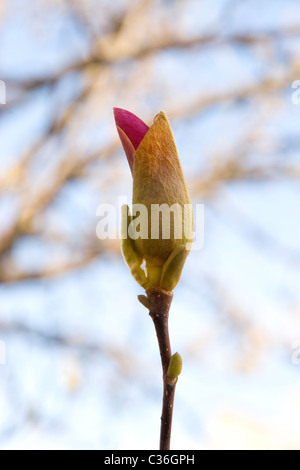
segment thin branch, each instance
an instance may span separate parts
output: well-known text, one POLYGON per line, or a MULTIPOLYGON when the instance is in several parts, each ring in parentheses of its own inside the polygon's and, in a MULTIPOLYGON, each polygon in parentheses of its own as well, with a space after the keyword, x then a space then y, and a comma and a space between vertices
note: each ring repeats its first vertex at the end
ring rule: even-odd
POLYGON ((133 363, 137 368, 139 365, 134 357, 126 350, 110 344, 100 344, 99 341, 95 342, 86 341, 84 337, 80 337, 78 334, 68 336, 58 333, 53 333, 46 330, 38 329, 18 321, 7 322, 2 320, 0 323, 0 329, 1 335, 20 335, 31 338, 35 338, 50 345, 76 350, 83 353, 94 354, 102 354, 111 358, 118 367, 120 372, 126 374, 133 370, 133 363))
POLYGON ((205 95, 198 97, 194 97, 192 102, 186 103, 180 103, 168 112, 172 119, 178 119, 189 118, 212 106, 221 104, 225 102, 229 102, 236 103, 243 100, 247 100, 259 96, 271 95, 290 87, 293 82, 300 72, 300 65, 296 63, 292 63, 286 68, 284 72, 276 76, 271 75, 263 78, 255 83, 237 88, 233 88, 229 91, 218 93, 213 93, 210 95, 205 95))
POLYGON ((0 257, 7 253, 12 247, 17 239, 23 235, 32 232, 31 228, 35 217, 51 204, 63 187, 65 183, 77 177, 88 165, 97 160, 106 159, 117 149, 118 145, 116 141, 99 151, 93 153, 84 160, 79 160, 76 155, 69 154, 65 160, 59 165, 53 185, 47 188, 42 188, 35 200, 30 200, 30 196, 26 201, 22 201, 22 207, 18 218, 13 225, 4 233, 0 237, 0 257))
MULTIPOLYGON (((102 251, 100 250, 90 253, 84 254, 77 260, 73 260, 62 263, 60 262, 54 265, 41 268, 39 271, 28 272, 28 271, 19 270, 14 267, 14 270, 8 270, 2 267, 0 274, 0 283, 14 283, 23 281, 45 279, 58 276, 84 267, 91 263, 95 260, 101 255, 102 251)), ((9 265, 9 261, 5 263, 9 265)))
POLYGON ((170 445, 173 410, 176 384, 178 379, 170 378, 168 375, 168 370, 171 357, 172 356, 170 343, 168 322, 169 316, 169 311, 173 297, 173 293, 162 289, 153 287, 147 292, 147 296, 150 310, 149 314, 153 321, 157 336, 161 359, 163 375, 163 382, 164 386, 163 391, 163 403, 161 421, 160 450, 170 450, 170 445))
POLYGON ((131 60, 139 60, 147 57, 165 49, 186 49, 198 46, 230 44, 243 45, 264 44, 274 40, 289 37, 300 36, 300 28, 290 28, 286 30, 272 30, 260 33, 234 34, 223 36, 216 34, 211 34, 189 38, 171 36, 139 48, 133 51, 128 51, 115 47, 116 41, 123 41, 122 28, 119 34, 112 33, 100 40, 97 46, 97 54, 92 54, 86 58, 78 60, 73 63, 68 65, 51 76, 46 76, 34 79, 18 79, 14 77, 4 77, 4 80, 8 85, 21 88, 25 91, 31 91, 44 86, 52 86, 71 73, 83 71, 88 67, 92 65, 112 65, 118 61, 131 60))
POLYGON ((260 247, 264 254, 268 253, 274 255, 279 258, 284 262, 296 267, 300 265, 300 251, 296 248, 294 249, 278 239, 271 233, 260 225, 250 216, 241 211, 231 199, 223 193, 222 198, 222 204, 215 202, 211 202, 211 209, 216 211, 219 219, 225 221, 235 228, 238 228, 239 233, 251 240, 256 246, 260 247))

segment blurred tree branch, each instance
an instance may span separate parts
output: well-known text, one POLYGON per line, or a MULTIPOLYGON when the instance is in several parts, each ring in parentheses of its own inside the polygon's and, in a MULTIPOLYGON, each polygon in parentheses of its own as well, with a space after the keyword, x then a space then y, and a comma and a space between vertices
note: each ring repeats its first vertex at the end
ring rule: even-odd
MULTIPOLYGON (((8 103, 1 111, 2 122, 16 110, 30 104, 41 91, 46 90, 48 107, 53 108, 48 121, 39 135, 0 176, 0 190, 3 197, 9 195, 17 199, 16 216, 10 225, 0 230, 0 283, 17 282, 28 279, 41 279, 65 273, 86 265, 105 252, 104 246, 97 246, 93 227, 86 235, 86 239, 80 244, 74 239, 67 239, 59 230, 55 231, 47 225, 47 212, 71 181, 91 181, 91 174, 99 174, 99 185, 103 190, 102 198, 106 198, 106 190, 101 174, 106 172, 107 162, 111 162, 118 149, 117 141, 110 134, 93 148, 85 148, 78 144, 82 134, 96 125, 100 128, 107 126, 107 115, 105 111, 118 100, 131 100, 134 93, 138 107, 140 97, 155 80, 155 68, 161 53, 171 51, 199 55, 205 51, 212 53, 223 47, 241 50, 270 62, 267 72, 258 74, 255 80, 241 83, 223 91, 211 87, 210 92, 200 88, 189 98, 182 93, 168 101, 168 113, 171 119, 182 122, 195 116, 201 116, 209 109, 227 104, 233 107, 245 101, 256 106, 260 100, 274 100, 288 89, 293 81, 300 73, 300 63, 297 56, 291 52, 285 53, 283 64, 277 51, 285 42, 299 38, 300 28, 292 24, 254 32, 249 30, 239 33, 214 29, 194 35, 180 29, 172 22, 166 23, 164 14, 158 14, 154 2, 146 0, 139 2, 128 2, 127 6, 117 12, 108 10, 105 27, 97 29, 89 12, 81 2, 66 2, 62 11, 70 15, 82 33, 89 37, 89 52, 75 59, 66 60, 64 65, 38 75, 14 75, 4 71, 3 77, 9 90, 8 103), (60 247, 64 246, 67 253, 72 244, 78 246, 76 259, 68 258, 56 264, 52 262, 42 266, 37 270, 24 270, 16 260, 15 249, 19 242, 29 236, 33 236, 46 244, 52 240, 61 240, 60 247), (48 152, 60 155, 46 177, 33 179, 32 169, 48 152), (58 91, 66 79, 70 80, 70 86, 73 92, 68 100, 60 102, 58 91), (146 32, 151 29, 151 36, 146 32)), ((287 162, 266 164, 263 160, 249 165, 254 150, 246 139, 231 154, 210 159, 205 171, 201 170, 190 182, 195 197, 213 201, 218 199, 218 189, 229 182, 269 181, 282 178, 299 179, 299 165, 287 162)), ((174 2, 173 6, 161 1, 167 15, 183 12, 189 2, 174 2)), ((151 116, 153 110, 145 107, 144 114, 151 116)), ((159 96, 164 104, 163 87, 159 96)), ((111 244, 112 251, 117 250, 117 244, 111 244)))
MULTIPOLYGON (((292 103, 292 83, 300 78, 299 42, 300 26, 289 13, 276 20, 263 21, 264 10, 257 11, 257 2, 226 1, 213 8, 206 17, 201 14, 209 3, 186 0, 133 0, 109 2, 96 0, 25 0, 14 12, 15 2, 2 2, 0 8, 0 37, 3 42, 0 79, 6 82, 8 103, 0 108, 1 157, 0 163, 0 287, 4 296, 2 321, 0 318, 0 340, 7 339, 32 346, 33 340, 42 349, 55 348, 60 352, 69 350, 83 356, 108 358, 121 394, 120 379, 144 379, 147 388, 156 389, 148 379, 151 360, 144 364, 132 353, 130 333, 125 332, 125 340, 130 339, 123 348, 110 337, 105 341, 94 341, 71 326, 69 331, 56 329, 57 316, 53 315, 54 329, 40 328, 28 321, 31 305, 25 303, 23 318, 6 300, 29 286, 37 289, 52 286, 50 279, 97 266, 104 271, 119 258, 119 240, 99 241, 96 235, 96 209, 100 202, 115 202, 115 196, 130 191, 130 176, 124 161, 119 158, 119 144, 113 124, 111 110, 113 106, 126 107, 150 122, 159 109, 164 109, 174 125, 193 200, 205 204, 209 214, 205 229, 210 234, 220 223, 245 243, 278 271, 284 266, 292 271, 299 266, 300 254, 297 248, 282 241, 277 232, 262 224, 232 197, 237 186, 254 192, 259 188, 282 183, 295 187, 295 208, 297 204, 300 175, 299 153, 300 149, 297 109, 292 103), (252 22, 234 15, 238 9, 247 11, 246 2, 252 13, 252 22), (21 25, 24 30, 20 37, 28 39, 22 44, 16 30, 21 25), (12 31, 6 38, 10 22, 12 31), (32 246, 38 247, 32 256, 32 246)), ((214 312, 202 329, 191 329, 185 352, 197 361, 213 361, 216 354, 229 351, 230 367, 246 372, 253 371, 261 362, 266 350, 284 343, 285 353, 290 350, 289 336, 277 338, 275 330, 257 321, 259 313, 226 276, 220 280, 218 252, 211 254, 208 247, 192 268, 192 277, 186 280, 186 287, 200 312, 204 304, 214 312), (228 349, 220 347, 220 339, 228 343, 228 349), (206 353, 211 346, 215 354, 206 353)), ((2 426, 2 438, 9 438, 28 422, 48 422, 31 396, 25 396, 18 380, 19 364, 9 371, 7 399, 22 417, 2 426)), ((280 304, 274 293, 273 299, 285 314, 290 314, 291 329, 299 331, 299 297, 297 289, 288 286, 288 301, 280 304), (285 306, 293 302, 290 312, 285 306)), ((200 420, 192 403, 184 403, 191 416, 197 416, 197 428, 200 420)), ((107 284, 99 286, 98 298, 105 299, 107 284)), ((109 400, 115 400, 115 384, 110 388, 109 400)), ((41 317, 49 314, 41 309, 41 317)), ((222 367, 227 359, 222 357, 222 367)))

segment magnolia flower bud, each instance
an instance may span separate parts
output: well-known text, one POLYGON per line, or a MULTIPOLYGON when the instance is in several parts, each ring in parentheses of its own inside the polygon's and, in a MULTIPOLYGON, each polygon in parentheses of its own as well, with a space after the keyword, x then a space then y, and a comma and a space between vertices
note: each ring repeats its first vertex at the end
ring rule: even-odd
POLYGON ((171 129, 166 114, 161 111, 155 118, 153 124, 150 128, 137 117, 127 111, 116 108, 114 111, 117 128, 133 175, 133 215, 131 219, 127 214, 129 241, 123 242, 123 254, 132 271, 132 252, 136 254, 134 262, 134 276, 143 287, 148 288, 156 284, 167 290, 173 290, 179 280, 183 266, 191 245, 193 230, 193 220, 190 200, 171 129), (142 270, 141 265, 145 261, 146 273, 136 275, 137 267, 142 270), (125 251, 130 251, 130 261, 126 255, 125 251), (143 282, 139 282, 138 278, 143 278, 143 282))

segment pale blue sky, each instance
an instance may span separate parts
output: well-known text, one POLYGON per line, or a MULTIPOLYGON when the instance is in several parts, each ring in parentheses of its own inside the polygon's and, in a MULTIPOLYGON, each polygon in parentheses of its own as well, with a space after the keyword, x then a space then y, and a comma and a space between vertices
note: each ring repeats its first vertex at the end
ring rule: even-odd
MULTIPOLYGON (((299 183, 296 179, 276 179, 268 182, 229 182, 219 189, 216 200, 205 199, 205 242, 203 250, 192 252, 187 262, 180 285, 176 288, 170 326, 173 349, 183 354, 184 368, 178 385, 173 435, 173 449, 207 448, 214 445, 214 431, 224 410, 277 429, 288 403, 300 397, 299 368, 292 364, 292 342, 299 337, 300 232, 299 183), (247 354, 247 341, 243 342, 243 333, 236 334, 230 314, 222 311, 222 301, 242 310, 242 320, 251 326, 258 350, 264 351, 253 370, 241 371, 237 366, 240 354, 247 354), (269 234, 273 243, 261 236, 261 232, 269 234)), ((0 429, 4 434, 0 448, 92 448, 114 449, 153 448, 157 447, 161 397, 160 366, 154 330, 146 311, 135 298, 142 291, 134 282, 120 256, 107 254, 84 269, 46 281, 34 281, 0 286, 0 316, 3 321, 16 321, 47 335, 65 335, 91 345, 91 349, 71 348, 41 341, 38 336, 17 334, 4 336, 7 346, 7 365, 0 367, 0 429), (64 384, 66 372, 80 375, 80 387, 72 394, 64 384), (120 370, 119 359, 120 351, 124 353, 124 371, 120 370), (102 349, 111 351, 109 355, 101 354, 102 349), (92 350, 97 344, 100 354, 92 350)), ((227 158, 240 147, 251 129, 260 131, 261 138, 256 147, 249 146, 249 164, 298 162, 300 106, 292 105, 290 88, 276 96, 274 113, 269 113, 267 101, 263 105, 257 101, 225 102, 184 119, 171 120, 174 134, 185 172, 189 181, 197 174, 201 177, 215 158, 227 158)), ((154 61, 156 74, 145 96, 145 114, 173 104, 172 97, 178 96, 183 104, 192 101, 195 91, 205 96, 249 85, 270 73, 270 65, 257 50, 241 46, 236 48, 224 45, 205 47, 201 50, 162 51, 154 61)), ((57 15, 53 7, 51 14, 38 20, 40 42, 31 32, 28 17, 38 11, 38 2, 10 0, 8 18, 1 25, 0 77, 30 78, 59 69, 64 64, 88 53, 88 41, 67 15, 57 15)), ((188 9, 181 18, 183 30, 192 36, 200 31, 214 31, 224 27, 224 33, 256 31, 299 25, 300 5, 298 1, 241 1, 226 19, 221 13, 229 1, 218 1, 213 9, 210 1, 196 1, 188 1, 188 9)), ((65 83, 50 102, 48 92, 44 88, 27 104, 0 119, 0 172, 10 167, 47 124, 50 116, 60 109, 61 100, 69 100, 81 87, 75 76, 65 83)), ((54 227, 60 223, 69 236, 84 237, 86 227, 97 227, 96 210, 103 197, 95 175, 90 185, 82 181, 68 183, 48 212, 54 227)), ((16 246, 14 252, 21 266, 36 267, 42 261, 62 256, 54 246, 46 248, 30 238, 16 246)), ((98 121, 85 132, 82 145, 93 146, 115 135, 111 107, 105 107, 98 121)), ((120 173, 120 184, 110 197, 115 199, 131 191, 131 177, 121 148, 114 160, 102 167, 107 178, 117 168, 120 173)), ((47 179, 49 169, 60 156, 50 148, 40 156, 33 174, 37 182, 41 176, 47 179)), ((5 193, 0 196, 0 222, 3 229, 13 217, 15 201, 5 193)), ((283 54, 299 45, 298 37, 280 44, 279 52, 283 54)), ((127 63, 115 66, 126 79, 133 71, 127 63)), ((120 106, 130 99, 120 95, 120 106)), ((199 196, 193 202, 203 202, 199 196)), ((279 65, 285 67, 285 58, 279 65)))

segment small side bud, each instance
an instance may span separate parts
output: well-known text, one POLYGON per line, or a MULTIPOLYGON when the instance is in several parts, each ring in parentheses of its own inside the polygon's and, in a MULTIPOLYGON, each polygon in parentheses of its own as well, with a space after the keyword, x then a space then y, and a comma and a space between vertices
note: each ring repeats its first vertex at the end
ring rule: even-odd
POLYGON ((171 358, 169 364, 168 370, 167 372, 167 376, 172 379, 176 379, 181 373, 182 369, 182 359, 179 353, 175 353, 171 358))
POLYGON ((141 304, 146 308, 149 310, 151 309, 151 304, 148 298, 149 297, 147 297, 143 295, 138 295, 138 299, 141 304))

